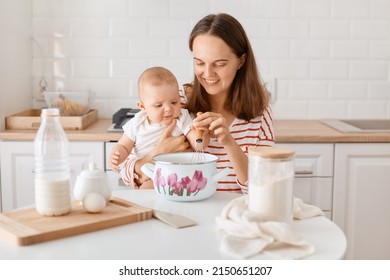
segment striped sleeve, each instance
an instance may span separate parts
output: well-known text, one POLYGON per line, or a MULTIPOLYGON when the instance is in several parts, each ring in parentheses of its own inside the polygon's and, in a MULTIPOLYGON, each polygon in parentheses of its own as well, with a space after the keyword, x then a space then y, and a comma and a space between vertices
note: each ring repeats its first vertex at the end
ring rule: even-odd
MULTIPOLYGON (((235 119, 229 128, 231 134, 244 153, 247 154, 249 147, 264 146, 270 146, 274 145, 274 136, 273 123, 271 113, 271 109, 267 108, 262 115, 255 118, 249 121, 235 119)), ((221 144, 218 143, 214 137, 210 141, 209 145, 205 150, 205 152, 218 156, 219 158, 217 165, 218 170, 221 170, 225 168, 231 168, 231 173, 225 179, 218 182, 218 191, 228 191, 245 192, 247 191, 246 186, 238 183, 235 172, 231 164, 226 152, 221 144)))
POLYGON ((134 166, 138 158, 133 154, 131 153, 126 159, 120 166, 120 171, 123 182, 127 185, 133 188, 138 189, 139 187, 135 182, 136 177, 137 179, 137 175, 134 171, 134 166))

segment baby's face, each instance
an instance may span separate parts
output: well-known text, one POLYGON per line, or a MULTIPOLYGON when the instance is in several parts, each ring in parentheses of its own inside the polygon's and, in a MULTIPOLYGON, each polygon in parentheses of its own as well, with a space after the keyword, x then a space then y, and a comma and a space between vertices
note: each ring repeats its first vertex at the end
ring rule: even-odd
POLYGON ((179 117, 181 108, 179 92, 177 85, 144 85, 143 90, 141 94, 141 101, 140 108, 146 112, 148 119, 150 123, 157 123, 166 125, 170 124, 172 120, 179 117))

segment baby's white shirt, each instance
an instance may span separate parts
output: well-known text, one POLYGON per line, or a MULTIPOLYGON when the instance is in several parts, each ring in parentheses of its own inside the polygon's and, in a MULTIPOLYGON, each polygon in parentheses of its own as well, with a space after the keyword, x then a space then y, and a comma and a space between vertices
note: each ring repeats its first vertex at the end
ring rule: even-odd
MULTIPOLYGON (((167 125, 157 124, 150 124, 144 111, 141 111, 137 113, 122 127, 126 136, 130 139, 135 142, 135 144, 132 152, 138 157, 142 158, 154 148, 157 144, 160 138, 167 127, 167 125)), ((176 121, 176 125, 172 133, 172 136, 187 135, 191 127, 193 120, 187 109, 181 109, 181 114, 176 121)))

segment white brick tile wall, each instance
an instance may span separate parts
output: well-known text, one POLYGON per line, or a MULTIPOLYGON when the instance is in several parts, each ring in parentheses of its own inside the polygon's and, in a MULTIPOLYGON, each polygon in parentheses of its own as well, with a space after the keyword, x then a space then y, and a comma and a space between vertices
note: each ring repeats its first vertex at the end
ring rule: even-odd
POLYGON ((291 43, 291 57, 301 59, 325 59, 329 57, 330 47, 330 42, 326 40, 310 40, 306 39, 304 40, 293 40, 291 43))
POLYGON ((115 78, 131 78, 135 80, 137 80, 139 75, 148 67, 148 63, 147 60, 143 59, 113 59, 115 60, 111 60, 112 68, 112 77, 115 78))
POLYGON ((5 117, 31 107, 32 103, 32 87, 31 70, 33 69, 32 54, 32 45, 31 36, 32 32, 31 21, 32 1, 28 0, 10 1, 4 0, 0 0, 0 80, 0 130, 5 129, 5 117))
POLYGON ((293 100, 311 100, 309 101, 318 100, 324 100, 328 99, 328 83, 323 81, 295 81, 290 83, 290 95, 293 100))
MULTIPOLYGON (((235 15, 238 19, 245 18, 251 16, 252 11, 252 9, 248 7, 251 7, 253 0, 228 1, 224 0, 210 0, 210 12, 214 13, 218 13, 222 12, 229 13, 235 15)), ((203 14, 200 18, 204 16, 203 14)), ((205 0, 200 0, 203 1, 205 0)))
POLYGON ((345 41, 340 40, 336 41, 331 42, 331 58, 337 59, 350 60, 360 60, 367 59, 369 55, 369 43, 366 41, 355 40, 351 40, 345 41))
POLYGON ((322 60, 324 61, 316 61, 310 62, 310 77, 316 79, 324 79, 326 80, 339 79, 339 80, 348 78, 349 67, 348 62, 342 61, 335 61, 327 60, 329 61, 322 60))
POLYGON ((383 42, 379 42, 375 41, 370 43, 370 47, 369 54, 370 58, 375 59, 389 61, 390 59, 390 42, 387 41, 383 42))
POLYGON ((352 101, 348 103, 349 107, 348 109, 349 113, 348 115, 352 118, 382 118, 386 113, 386 104, 385 102, 377 101, 352 101))
POLYGON ((32 72, 32 91, 36 99, 39 79, 43 76, 48 80, 50 90, 96 91, 96 102, 92 105, 99 110, 99 115, 109 117, 121 107, 135 106, 137 99, 137 80, 141 72, 149 66, 160 65, 167 67, 174 72, 181 84, 192 80, 192 56, 188 48, 188 37, 193 26, 201 17, 214 12, 227 12, 239 19, 245 28, 252 43, 262 77, 276 78, 276 92, 272 97, 272 106, 275 118, 329 118, 329 111, 336 118, 376 117, 390 118, 390 0, 243 0, 237 1, 213 0, 32 0, 32 32, 36 43, 32 43, 33 59, 32 72))
POLYGON ((130 17, 145 17, 149 18, 154 17, 167 17, 169 14, 169 0, 129 0, 130 6, 129 4, 130 17))
POLYGON ((276 59, 281 59, 281 58, 285 59, 289 58, 290 54, 290 42, 289 40, 281 39, 270 40, 264 39, 258 39, 260 40, 256 40, 252 41, 252 47, 256 49, 257 51, 257 58, 276 59))
POLYGON ((289 20, 282 19, 278 19, 276 20, 271 20, 270 27, 270 33, 271 37, 282 38, 307 38, 309 34, 309 20, 305 19, 287 19, 289 20))
POLYGON ((348 117, 348 103, 344 101, 315 101, 310 103, 308 115, 308 118, 313 119, 319 119, 323 118, 332 119, 336 119, 338 118, 343 119, 348 117))
POLYGON ((371 2, 371 17, 377 19, 383 19, 388 20, 390 17, 390 1, 386 0, 374 0, 372 1, 371 2))
POLYGON ((71 23, 72 29, 72 37, 107 37, 109 33, 109 29, 110 27, 108 18, 94 17, 90 17, 86 18, 78 18, 72 19, 71 23))
POLYGON ((295 61, 289 60, 271 60, 271 73, 276 77, 283 79, 308 79, 309 75, 309 62, 307 61, 300 60, 295 61))
POLYGON ((389 119, 390 117, 390 103, 388 100, 387 104, 386 109, 387 114, 386 114, 385 118, 389 119))
POLYGON ((305 119, 309 118, 309 102, 307 101, 295 101, 289 100, 287 101, 283 100, 278 101, 280 102, 275 103, 272 107, 273 114, 277 116, 282 119, 305 119))
MULTIPOLYGON (((169 15, 173 17, 183 18, 200 18, 209 13, 210 11, 210 1, 198 0, 170 0, 168 5, 169 9, 169 15)), ((138 1, 140 0, 135 0, 138 1)))
POLYGON ((34 36, 43 37, 69 37, 75 34, 72 34, 72 32, 71 23, 69 19, 56 19, 54 20, 50 18, 36 18, 34 21, 33 30, 34 36))
POLYGON ((357 79, 362 80, 360 79, 373 80, 385 80, 388 76, 387 71, 388 73, 389 64, 386 62, 362 62, 358 61, 360 62, 351 62, 350 65, 350 75, 351 79, 357 79))
POLYGON ((357 100, 366 99, 367 97, 367 84, 366 82, 354 81, 333 81, 329 83, 329 98, 332 100, 357 100))
POLYGON ((388 39, 389 31, 389 22, 384 20, 378 21, 370 21, 366 20, 364 21, 352 21, 351 24, 351 38, 354 39, 380 39, 384 40, 388 39))
POLYGON ((290 0, 257 0, 252 2, 252 15, 253 17, 264 18, 288 18, 290 15, 291 7, 290 0))
POLYGON ((365 18, 369 17, 370 9, 370 0, 342 0, 338 1, 333 1, 332 4, 332 16, 335 18, 349 18, 347 19, 356 18, 365 18))
POLYGON ((71 62, 67 59, 63 60, 54 60, 52 63, 53 67, 53 71, 52 72, 54 77, 64 78, 73 76, 72 75, 72 66, 71 62))
POLYGON ((191 55, 188 44, 188 40, 185 38, 182 38, 178 39, 169 39, 169 57, 175 59, 173 58, 184 59, 182 58, 187 59, 192 56, 191 55))
POLYGON ((166 58, 168 54, 169 50, 169 41, 167 38, 163 38, 159 37, 160 38, 154 38, 134 39, 130 39, 130 57, 134 57, 147 59, 162 58, 166 58))
POLYGON ((107 51, 109 58, 127 58, 129 57, 130 47, 130 41, 126 38, 116 38, 112 39, 104 39, 107 43, 107 51))
POLYGON ((189 36, 188 30, 190 29, 190 25, 187 19, 169 19, 171 18, 160 19, 151 19, 149 29, 149 36, 153 37, 169 39, 172 38, 176 38, 185 37, 189 36))
POLYGON ((79 78, 100 78, 111 77, 110 69, 109 60, 105 59, 73 59, 72 62, 72 77, 79 78))
POLYGON ((310 37, 316 38, 339 39, 348 39, 350 34, 350 22, 346 20, 339 20, 315 19, 310 20, 310 37))
POLYGON ((110 37, 131 38, 144 38, 148 36, 149 22, 148 18, 138 18, 140 17, 128 18, 121 17, 119 18, 110 18, 109 35, 110 37))
POLYGON ((377 82, 373 81, 375 82, 369 82, 368 85, 368 98, 371 100, 379 99, 380 100, 387 100, 387 102, 390 102, 389 98, 390 92, 390 83, 386 82, 377 82))
POLYGON ((269 29, 270 24, 268 19, 260 19, 251 18, 247 19, 242 19, 241 22, 246 31, 250 41, 253 43, 256 39, 260 39, 263 40, 263 39, 268 37, 270 32, 269 29))
POLYGON ((292 0, 292 16, 297 17, 306 17, 313 18, 311 17, 320 18, 329 17, 330 13, 331 1, 329 0, 292 0))

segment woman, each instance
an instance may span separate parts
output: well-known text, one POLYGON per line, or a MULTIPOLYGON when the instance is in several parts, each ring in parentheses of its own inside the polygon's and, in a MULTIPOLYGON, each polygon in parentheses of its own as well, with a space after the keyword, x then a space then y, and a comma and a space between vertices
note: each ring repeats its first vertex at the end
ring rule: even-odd
MULTIPOLYGON (((185 107, 196 116, 194 125, 210 132, 210 143, 204 152, 213 154, 220 157, 216 167, 220 169, 228 167, 233 170, 226 180, 218 182, 218 191, 238 191, 247 192, 247 176, 248 170, 247 149, 252 146, 273 145, 274 139, 272 119, 268 101, 268 94, 262 84, 250 43, 242 26, 235 18, 227 14, 211 14, 200 20, 195 26, 190 34, 189 43, 190 49, 193 53, 194 73, 194 81, 186 87, 187 102, 185 107)), ((166 152, 177 152, 186 150, 189 146, 184 137, 170 137, 170 126, 156 148, 143 159, 136 160, 129 158, 124 167, 123 178, 126 183, 133 185, 134 179, 137 184, 141 183, 144 177, 139 169, 144 162, 150 162, 153 155, 166 152), (141 177, 134 176, 133 171, 141 177)))

